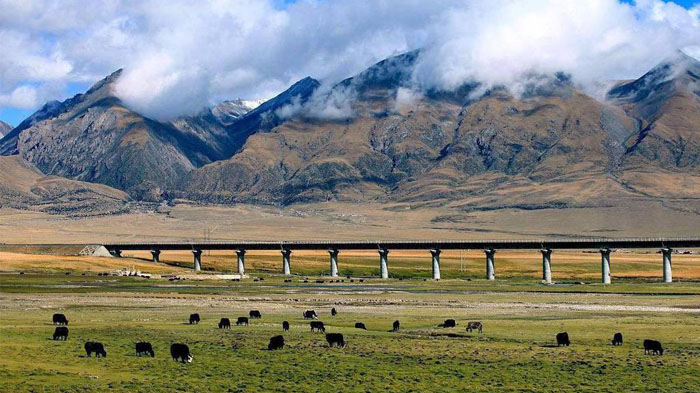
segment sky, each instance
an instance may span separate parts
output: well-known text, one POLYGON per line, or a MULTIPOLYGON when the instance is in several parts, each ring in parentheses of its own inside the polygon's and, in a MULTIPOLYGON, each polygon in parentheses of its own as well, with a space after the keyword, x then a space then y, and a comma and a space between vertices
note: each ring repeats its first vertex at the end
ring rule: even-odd
POLYGON ((421 47, 422 51, 409 91, 401 91, 398 99, 418 97, 427 88, 452 89, 468 81, 504 85, 517 94, 524 76, 533 72, 568 72, 581 87, 591 90, 605 80, 636 78, 678 49, 700 54, 700 7, 696 1, 629 0, 295 0, 103 0, 97 8, 91 0, 0 0, 0 120, 16 125, 50 99, 61 100, 86 90, 89 86, 119 68, 125 69, 114 93, 132 109, 161 121, 199 112, 203 107, 231 98, 270 98, 303 77, 310 76, 330 84, 352 75, 386 57, 421 47))

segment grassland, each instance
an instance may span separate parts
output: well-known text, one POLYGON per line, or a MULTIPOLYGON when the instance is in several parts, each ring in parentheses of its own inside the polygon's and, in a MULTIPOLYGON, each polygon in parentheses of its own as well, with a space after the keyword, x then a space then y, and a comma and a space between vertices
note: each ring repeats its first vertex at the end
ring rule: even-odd
MULTIPOLYGON (((416 252, 390 253, 390 270, 395 277, 387 281, 376 279, 378 260, 374 252, 341 252, 340 273, 353 275, 352 281, 328 282, 328 253, 293 253, 291 282, 276 274, 282 261, 279 253, 251 252, 245 257, 249 274, 263 281, 179 280, 99 276, 95 273, 134 265, 146 272, 190 274, 191 256, 186 253, 163 253, 160 265, 147 261, 147 254, 134 253, 122 259, 23 254, 16 251, 0 253, 4 273, 0 274, 0 391, 25 392, 196 392, 380 392, 525 392, 613 392, 630 391, 693 392, 700 383, 700 263, 698 255, 674 255, 674 273, 682 280, 672 284, 660 284, 660 255, 629 252, 613 253, 614 285, 599 285, 600 255, 573 251, 556 253, 553 260, 554 276, 562 285, 539 285, 540 253, 510 252, 497 253, 497 282, 483 280, 483 254, 475 252, 446 252, 442 254, 443 281, 422 280, 430 275, 429 256, 416 252), (331 331, 343 333, 349 345, 344 349, 328 348, 322 334, 310 333, 301 311, 313 307, 331 331), (264 318, 226 332, 215 328, 219 318, 242 316, 258 308, 264 318), (70 321, 70 336, 67 342, 49 340, 54 328, 50 321, 54 312, 66 313, 70 321), (168 348, 172 342, 188 343, 195 357, 191 364, 178 364, 169 357, 168 348), (662 357, 644 355, 640 343, 646 338, 660 339, 667 351, 662 357), (108 355, 105 359, 87 358, 82 348, 85 341, 104 342, 108 355), (157 355, 154 359, 135 357, 133 346, 138 339, 152 342, 157 355), (280 351, 266 351, 269 337, 283 333, 288 346, 280 351), (555 348, 554 334, 566 330, 572 338, 572 346, 555 348), (465 332, 466 321, 481 320, 485 327, 483 334, 465 332), (612 348, 610 340, 617 331, 624 333, 625 345, 612 348), (190 312, 199 312, 204 320, 199 325, 185 324, 190 312), (436 327, 447 317, 459 321, 455 330, 436 327), (401 332, 389 332, 393 320, 401 320, 401 332), (282 320, 291 322, 291 332, 281 332, 282 320), (366 324, 367 332, 352 328, 358 320, 366 324), (331 318, 329 308, 336 307, 340 315, 331 318)), ((203 257, 205 269, 232 270, 235 260, 233 253, 213 253, 203 257)))

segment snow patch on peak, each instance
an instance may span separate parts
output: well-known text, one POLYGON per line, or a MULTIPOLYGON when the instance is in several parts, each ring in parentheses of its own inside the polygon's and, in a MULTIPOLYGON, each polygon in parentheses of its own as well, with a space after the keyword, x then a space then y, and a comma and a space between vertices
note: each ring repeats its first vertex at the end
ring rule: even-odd
POLYGON ((217 119, 224 125, 229 125, 244 115, 260 106, 260 105, 266 101, 262 99, 252 100, 247 100, 239 98, 238 99, 225 101, 215 106, 212 110, 212 112, 217 119))

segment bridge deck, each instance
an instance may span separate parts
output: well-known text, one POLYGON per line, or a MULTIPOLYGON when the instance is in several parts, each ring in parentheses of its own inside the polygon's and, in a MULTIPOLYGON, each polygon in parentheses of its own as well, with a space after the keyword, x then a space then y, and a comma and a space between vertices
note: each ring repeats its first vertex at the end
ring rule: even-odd
POLYGON ((109 250, 235 250, 239 249, 250 250, 325 250, 329 249, 352 250, 392 249, 397 250, 438 249, 509 249, 513 250, 542 249, 583 249, 618 248, 700 248, 700 238, 583 238, 581 239, 556 239, 510 240, 446 241, 297 241, 262 242, 250 241, 169 242, 115 243, 103 244, 109 250))

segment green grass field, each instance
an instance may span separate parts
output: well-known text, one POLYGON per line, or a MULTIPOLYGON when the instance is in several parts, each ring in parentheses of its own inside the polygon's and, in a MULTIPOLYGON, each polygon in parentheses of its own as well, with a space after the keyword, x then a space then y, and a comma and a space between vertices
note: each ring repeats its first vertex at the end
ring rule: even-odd
POLYGON ((438 282, 415 280, 367 280, 363 283, 302 284, 300 276, 285 284, 280 276, 265 275, 263 282, 197 281, 174 281, 54 274, 0 274, 0 391, 6 392, 208 392, 463 392, 467 391, 488 392, 614 392, 629 391, 694 392, 700 383, 700 285, 694 282, 667 284, 630 279, 607 286, 601 284, 541 286, 527 276, 489 283, 484 280, 445 280, 438 282), (328 348, 322 334, 309 332, 308 322, 301 318, 302 310, 314 308, 329 331, 343 333, 348 343, 345 349, 328 348), (264 318, 226 331, 215 328, 219 318, 245 316, 250 309, 260 309, 264 318), (54 328, 50 322, 53 312, 64 312, 70 321, 70 336, 67 342, 49 340, 54 328), (185 366, 170 359, 169 345, 174 342, 188 343, 195 359, 185 366), (661 357, 644 355, 641 344, 646 337, 661 341, 667 352, 661 357), (103 342, 109 355, 102 359, 85 357, 84 341, 103 342), (134 343, 140 339, 153 342, 156 358, 135 357, 134 343), (284 334, 287 345, 282 351, 266 351, 270 336, 284 334), (555 348, 555 334, 567 330, 573 342, 570 347, 555 348), (466 333, 466 321, 483 321, 484 334, 466 333), (609 345, 613 334, 622 331, 626 343, 619 348, 609 345), (450 330, 436 327, 446 318, 456 318, 459 326, 450 330), (190 312, 199 312, 204 320, 198 325, 185 324, 190 312), (399 333, 388 332, 394 319, 402 321, 399 333), (290 321, 291 332, 282 333, 281 322, 290 321), (364 322, 368 331, 353 329, 356 321, 364 322), (331 318, 329 311, 334 305, 340 314, 331 318))

